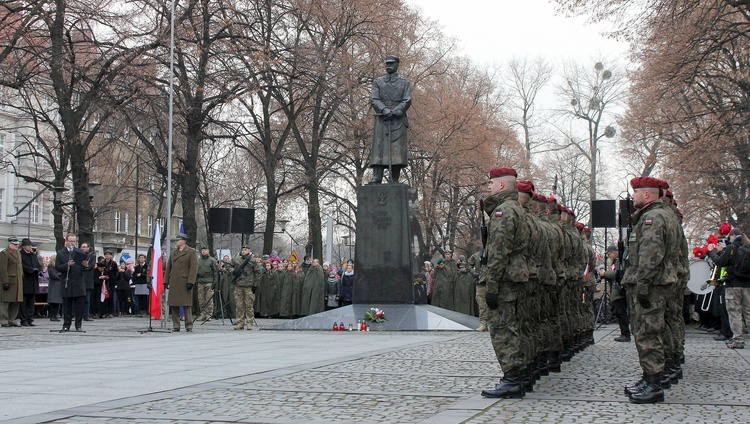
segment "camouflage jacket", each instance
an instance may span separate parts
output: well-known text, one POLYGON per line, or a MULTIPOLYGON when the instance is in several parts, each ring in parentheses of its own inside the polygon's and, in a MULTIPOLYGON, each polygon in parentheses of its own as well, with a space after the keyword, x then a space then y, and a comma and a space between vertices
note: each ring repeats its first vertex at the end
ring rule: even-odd
POLYGON ((572 225, 566 222, 563 226, 568 246, 569 251, 566 262, 568 283, 574 285, 580 285, 583 279, 583 273, 587 259, 584 244, 576 228, 572 225))
MULTIPOLYGON (((262 274, 261 268, 251 256, 242 270, 242 274, 236 279, 235 283, 237 287, 256 287, 259 285, 262 274)), ((240 268, 247 258, 239 255, 232 259, 231 263, 228 268, 234 279, 233 270, 240 268)))
POLYGON ((674 213, 663 197, 637 210, 632 216, 633 228, 628 243, 628 254, 625 259, 626 271, 623 279, 625 286, 630 288, 635 287, 636 294, 649 294, 649 286, 674 284, 677 280, 677 271, 676 266, 679 262, 679 224, 674 213))
POLYGON ((489 216, 487 250, 487 268, 482 278, 487 284, 487 293, 496 293, 500 301, 514 301, 517 297, 520 283, 528 282, 528 268, 526 263, 525 252, 529 240, 529 236, 524 225, 522 225, 525 213, 522 206, 517 202, 518 192, 514 188, 489 196, 484 202, 485 211, 489 216))
POLYGON ((212 284, 216 281, 217 275, 217 271, 218 267, 214 258, 210 256, 204 257, 201 254, 198 258, 198 268, 196 282, 206 284, 212 284))

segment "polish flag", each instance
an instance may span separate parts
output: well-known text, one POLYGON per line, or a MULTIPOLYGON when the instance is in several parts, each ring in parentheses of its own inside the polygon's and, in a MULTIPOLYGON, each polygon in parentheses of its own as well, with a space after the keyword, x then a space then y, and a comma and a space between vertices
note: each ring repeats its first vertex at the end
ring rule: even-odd
POLYGON ((154 233, 153 246, 150 268, 151 272, 151 293, 149 305, 149 312, 153 319, 159 319, 161 315, 161 295, 163 291, 164 284, 163 279, 163 262, 160 241, 160 235, 159 226, 156 224, 154 233))
POLYGON ((100 302, 103 302, 110 297, 107 286, 107 281, 103 279, 100 297, 100 302))
POLYGON ((589 275, 589 264, 587 264, 585 269, 583 273, 583 279, 586 280, 588 279, 589 275))

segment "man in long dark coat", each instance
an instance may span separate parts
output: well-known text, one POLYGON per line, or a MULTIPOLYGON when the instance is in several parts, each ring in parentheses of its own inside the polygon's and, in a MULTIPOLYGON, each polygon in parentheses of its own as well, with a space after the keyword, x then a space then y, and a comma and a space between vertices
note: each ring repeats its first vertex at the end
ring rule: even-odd
POLYGON ((84 272, 89 269, 89 260, 75 261, 76 251, 81 256, 86 255, 81 251, 75 248, 77 236, 71 233, 66 236, 65 247, 56 253, 55 269, 59 272, 62 283, 64 302, 64 315, 63 330, 69 332, 72 320, 72 313, 75 309, 76 316, 75 323, 75 331, 82 331, 82 326, 84 307, 84 299, 86 292, 84 278, 84 272))
POLYGON ((0 321, 3 327, 19 327, 22 325, 15 320, 23 298, 23 273, 20 255, 18 251, 18 246, 20 242, 16 237, 12 236, 8 238, 8 247, 0 253, 0 321))
POLYGON ((167 265, 165 273, 165 281, 169 286, 168 303, 172 317, 173 331, 180 332, 180 305, 184 310, 185 328, 187 332, 192 332, 193 326, 192 308, 193 296, 192 291, 196 281, 197 276, 198 264, 197 252, 186 244, 188 237, 184 234, 177 234, 175 242, 176 249, 171 252, 167 265))

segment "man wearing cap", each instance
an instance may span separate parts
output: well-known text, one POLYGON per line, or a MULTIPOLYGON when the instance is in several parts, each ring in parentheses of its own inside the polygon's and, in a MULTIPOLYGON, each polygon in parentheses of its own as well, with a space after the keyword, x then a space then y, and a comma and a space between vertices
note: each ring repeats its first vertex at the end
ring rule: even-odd
POLYGON ((234 328, 236 330, 246 329, 251 331, 254 318, 254 309, 255 293, 261 278, 261 270, 260 266, 253 256, 248 245, 244 245, 241 249, 240 253, 237 257, 233 258, 228 268, 232 276, 232 281, 235 285, 234 292, 234 297, 237 322, 234 328))
POLYGON ((492 345, 503 372, 503 378, 495 387, 482 391, 482 396, 502 398, 521 398, 524 394, 522 381, 523 377, 524 359, 520 344, 520 326, 517 300, 523 284, 528 282, 528 267, 524 258, 529 236, 523 223, 525 213, 523 208, 518 202, 518 193, 515 187, 517 172, 511 168, 495 168, 489 171, 487 188, 490 193, 484 203, 484 211, 489 215, 488 230, 488 239, 486 244, 487 268, 482 277, 486 284, 486 301, 488 308, 488 321, 492 345))
POLYGON ((197 276, 198 266, 197 253, 187 245, 188 237, 184 234, 180 233, 176 235, 175 248, 170 254, 166 267, 164 280, 169 285, 168 303, 172 319, 173 331, 180 332, 180 307, 182 306, 184 310, 185 328, 187 332, 192 332, 193 326, 192 308, 193 296, 192 292, 197 276))
POLYGON ((398 182, 401 169, 407 166, 408 155, 407 132, 409 125, 406 113, 410 106, 412 98, 410 84, 408 80, 399 76, 397 72, 399 67, 399 58, 395 56, 388 56, 385 61, 387 75, 377 78, 373 81, 370 102, 375 114, 375 120, 372 145, 370 153, 369 165, 373 170, 373 177, 370 184, 378 184, 382 182, 384 170, 390 167, 392 173, 389 177, 392 183, 398 182))
POLYGON ((216 261, 211 255, 207 246, 202 246, 198 260, 198 267, 196 280, 197 286, 199 313, 200 314, 198 320, 205 321, 211 320, 214 310, 213 298, 214 294, 214 288, 218 275, 218 269, 216 261))
POLYGON ((448 270, 447 260, 441 256, 437 261, 437 264, 433 272, 432 298, 431 303, 434 306, 450 310, 454 310, 454 277, 448 270))
POLYGON ((665 324, 666 302, 677 279, 676 265, 679 261, 678 245, 679 227, 676 217, 663 194, 666 185, 664 181, 651 177, 638 177, 631 180, 630 184, 634 190, 633 201, 636 210, 632 218, 633 228, 628 243, 628 255, 626 259, 626 271, 623 280, 626 287, 636 345, 643 376, 638 382, 625 388, 625 392, 633 403, 652 403, 664 401, 664 394, 661 382, 665 364, 664 343, 661 332, 665 324))
POLYGON ((619 254, 617 245, 611 245, 607 247, 605 255, 610 260, 609 270, 600 269, 599 272, 600 276, 605 279, 610 283, 610 306, 617 319, 621 334, 613 339, 617 342, 630 342, 631 338, 630 323, 628 307, 626 296, 626 289, 617 278, 620 265, 618 256, 619 254))
POLYGON ((20 243, 17 237, 12 236, 8 238, 8 247, 0 253, 0 322, 3 327, 19 327, 22 325, 16 320, 23 298, 23 271, 20 253, 17 251, 20 243))
POLYGON ((21 249, 20 253, 22 262, 23 272, 23 300, 20 312, 21 326, 36 326, 33 322, 35 304, 36 296, 39 292, 39 278, 42 268, 37 255, 33 250, 31 240, 27 238, 23 238, 21 242, 21 249))

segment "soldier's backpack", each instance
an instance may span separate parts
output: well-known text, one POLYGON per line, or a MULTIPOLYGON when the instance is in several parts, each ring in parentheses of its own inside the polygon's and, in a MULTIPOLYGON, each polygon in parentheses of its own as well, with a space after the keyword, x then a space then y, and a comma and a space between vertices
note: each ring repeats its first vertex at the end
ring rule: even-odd
POLYGON ((750 279, 750 246, 742 245, 736 250, 734 258, 734 271, 737 276, 743 279, 750 279))

